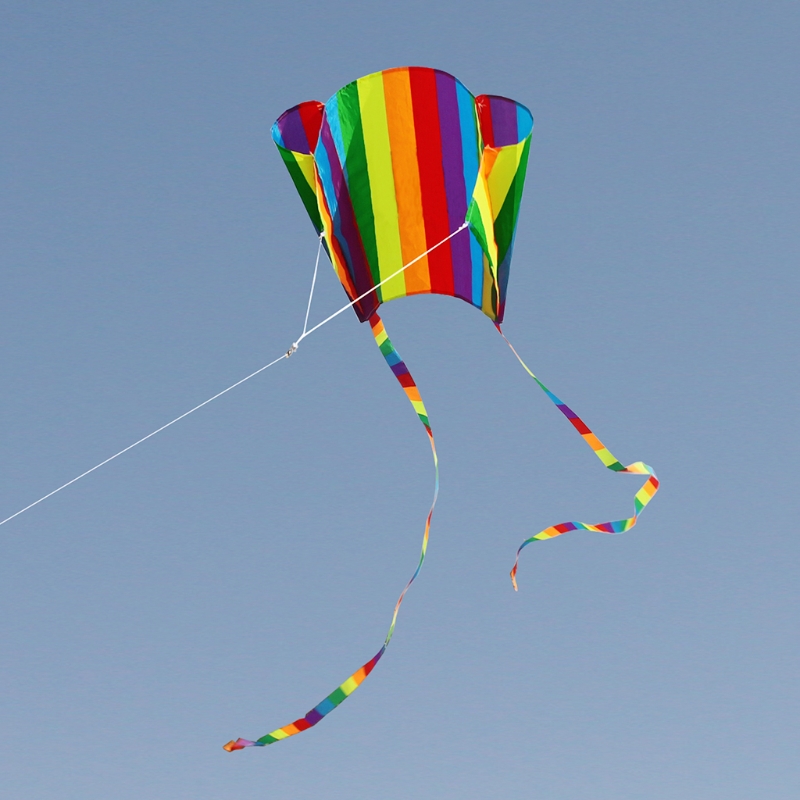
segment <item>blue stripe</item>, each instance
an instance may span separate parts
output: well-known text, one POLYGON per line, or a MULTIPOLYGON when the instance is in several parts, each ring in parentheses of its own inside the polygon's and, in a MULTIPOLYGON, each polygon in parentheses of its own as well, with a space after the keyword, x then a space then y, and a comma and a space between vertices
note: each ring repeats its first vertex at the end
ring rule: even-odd
POLYGON ((320 715, 324 717, 326 715, 336 707, 327 697, 317 705, 314 710, 316 710, 320 715))
POLYGON ((456 90, 459 113, 459 119, 462 137, 462 153, 465 185, 471 194, 476 182, 479 164, 479 155, 478 132, 474 98, 471 94, 460 82, 456 81, 456 90))
MULTIPOLYGON (((328 152, 323 142, 326 125, 329 121, 325 112, 318 142, 314 154, 315 161, 321 184, 333 225, 333 235, 343 252, 345 262, 344 267, 347 271, 354 286, 356 281, 352 268, 353 261, 347 240, 342 231, 341 217, 338 211, 339 206, 332 176, 332 171, 328 152)), ((330 131, 330 125, 326 126, 330 131)), ((334 255, 331 253, 331 261, 334 255)))
POLYGON ((472 300, 473 305, 480 309, 482 308, 483 285, 484 273, 484 252, 473 232, 469 230, 472 267, 472 291, 473 295, 472 300))
POLYGON ((320 135, 317 147, 314 154, 315 163, 331 217, 336 218, 338 209, 338 204, 333 187, 332 172, 327 152, 322 142, 322 135, 320 135))
POLYGON ((530 111, 524 106, 518 103, 516 104, 517 122, 517 137, 519 142, 523 141, 531 132, 534 123, 530 111))
POLYGON ((349 186, 349 178, 346 167, 346 156, 339 114, 337 92, 325 105, 325 116, 328 122, 334 143, 345 178, 349 186))
MULTIPOLYGON (((467 206, 472 197, 478 176, 479 166, 479 153, 478 130, 474 98, 471 94, 458 80, 456 84, 460 123, 462 138, 462 152, 465 186, 469 194, 467 206)), ((472 267, 472 304, 481 309, 482 304, 483 284, 483 252, 474 235, 470 231, 470 255, 472 267)))
POLYGON ((285 149, 290 149, 285 146, 283 138, 279 129, 277 121, 273 125, 271 129, 271 134, 274 142, 285 149))

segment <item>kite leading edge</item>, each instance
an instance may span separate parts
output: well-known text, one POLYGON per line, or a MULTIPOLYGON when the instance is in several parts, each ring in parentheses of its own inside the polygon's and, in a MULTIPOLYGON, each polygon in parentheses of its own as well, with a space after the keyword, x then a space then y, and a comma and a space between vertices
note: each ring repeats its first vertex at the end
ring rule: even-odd
POLYGON ((303 717, 254 741, 240 738, 223 745, 228 752, 252 746, 266 746, 314 726, 359 687, 385 653, 393 635, 401 603, 424 563, 433 513, 439 490, 438 458, 427 412, 412 376, 390 340, 376 310, 382 302, 414 294, 433 293, 459 297, 488 315, 524 369, 582 436, 608 470, 649 476, 634 498, 634 516, 604 523, 567 522, 547 528, 522 542, 510 575, 515 590, 520 553, 527 545, 578 529, 613 534, 630 530, 660 486, 653 469, 640 461, 623 467, 580 418, 537 378, 501 331, 510 264, 534 121, 527 107, 507 98, 487 95, 473 96, 456 78, 442 71, 421 67, 402 67, 368 75, 344 87, 324 104, 312 100, 289 109, 276 122, 271 133, 296 188, 360 322, 369 321, 375 341, 424 426, 431 445, 435 475, 434 497, 426 519, 419 564, 397 600, 385 642, 374 656, 303 717))

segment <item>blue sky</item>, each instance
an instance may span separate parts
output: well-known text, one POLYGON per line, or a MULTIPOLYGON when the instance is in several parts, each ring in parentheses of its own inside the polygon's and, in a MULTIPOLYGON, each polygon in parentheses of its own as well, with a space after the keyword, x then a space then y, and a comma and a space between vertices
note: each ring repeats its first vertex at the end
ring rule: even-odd
MULTIPOLYGON (((319 727, 273 747, 228 755, 220 747, 230 738, 259 736, 302 715, 379 649, 397 596, 415 565, 433 480, 426 436, 363 325, 346 313, 303 343, 299 353, 0 529, 0 798, 224 799, 251 796, 473 799, 509 795, 557 800, 788 798, 799 792, 798 733, 797 433, 800 168, 800 11, 794 2, 432 2, 421 3, 6 2, 0 11, 0 458, 0 517, 5 517, 276 357, 301 331, 317 242, 268 134, 274 118, 300 100, 325 99, 349 80, 388 66, 423 64, 448 70, 475 92, 505 94, 531 107, 536 123, 508 296, 505 330, 535 372, 589 424, 620 460, 652 463, 664 486, 633 532, 617 537, 575 533, 525 550, 515 595, 507 576, 520 541, 567 518, 597 521, 628 515, 640 479, 609 474, 521 369, 487 320, 462 302, 426 296, 387 305, 383 317, 428 406, 441 460, 442 488, 427 563, 405 602, 391 648, 369 680, 319 727)), ((341 307, 345 296, 324 262, 311 320, 341 307)))

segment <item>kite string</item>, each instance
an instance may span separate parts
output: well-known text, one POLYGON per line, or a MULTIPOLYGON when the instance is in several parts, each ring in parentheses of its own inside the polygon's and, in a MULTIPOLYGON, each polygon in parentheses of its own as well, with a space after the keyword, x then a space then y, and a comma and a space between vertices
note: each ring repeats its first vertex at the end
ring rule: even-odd
POLYGON ((25 507, 0 522, 0 526, 6 523, 71 485, 86 476, 132 449, 206 405, 259 374, 289 356, 285 354, 255 371, 162 426, 143 437, 86 471, 25 507))
POLYGON ((297 349, 302 340, 353 306, 385 283, 403 272, 469 226, 465 221, 459 228, 371 288, 310 329, 307 329, 308 320, 315 286, 324 233, 320 234, 317 256, 302 334, 287 352, 165 424, 94 466, 11 515, 0 521, 0 527, 102 467, 193 413, 281 361, 290 357, 297 349))
POLYGON ((304 331, 300 338, 294 344, 295 348, 304 338, 332 320, 373 292, 381 286, 394 278, 438 248, 454 237, 459 233, 469 227, 469 222, 464 222, 461 226, 447 236, 388 276, 383 279, 368 290, 341 308, 307 331, 304 331))
POLYGON ((319 234, 319 242, 310 291, 301 338, 306 335, 310 311, 313 298, 322 248, 324 236, 324 232, 319 234))

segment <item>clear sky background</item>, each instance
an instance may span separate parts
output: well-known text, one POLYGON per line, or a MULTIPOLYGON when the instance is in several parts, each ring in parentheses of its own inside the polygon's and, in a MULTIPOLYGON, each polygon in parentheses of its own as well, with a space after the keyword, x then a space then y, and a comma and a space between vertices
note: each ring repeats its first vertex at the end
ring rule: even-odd
MULTIPOLYGON (((769 800, 800 796, 797 489, 798 277, 800 198, 800 6, 793 2, 164 2, 6 2, 0 11, 0 517, 5 517, 284 352, 301 330, 317 242, 268 132, 280 112, 304 99, 324 100, 348 81, 391 65, 422 64, 453 72, 475 93, 505 94, 530 106, 536 121, 509 291, 505 330, 536 373, 582 416, 623 463, 642 459, 656 468, 664 486, 633 532, 618 538, 578 532, 525 550, 517 595, 507 578, 518 543, 546 526, 574 518, 592 522, 627 516, 642 479, 609 473, 521 369, 485 317, 461 301, 425 296, 386 305, 385 324, 422 390, 437 439, 443 484, 427 564, 404 604, 392 647, 368 681, 319 727, 271 748, 228 754, 220 748, 231 737, 255 738, 304 714, 380 647, 398 594, 415 566, 433 481, 427 437, 363 325, 348 312, 307 340, 293 357, 0 529, 0 797, 4 800, 226 800, 240 797, 609 800, 769 800)), ((344 294, 325 261, 311 319, 342 306, 344 294)))

